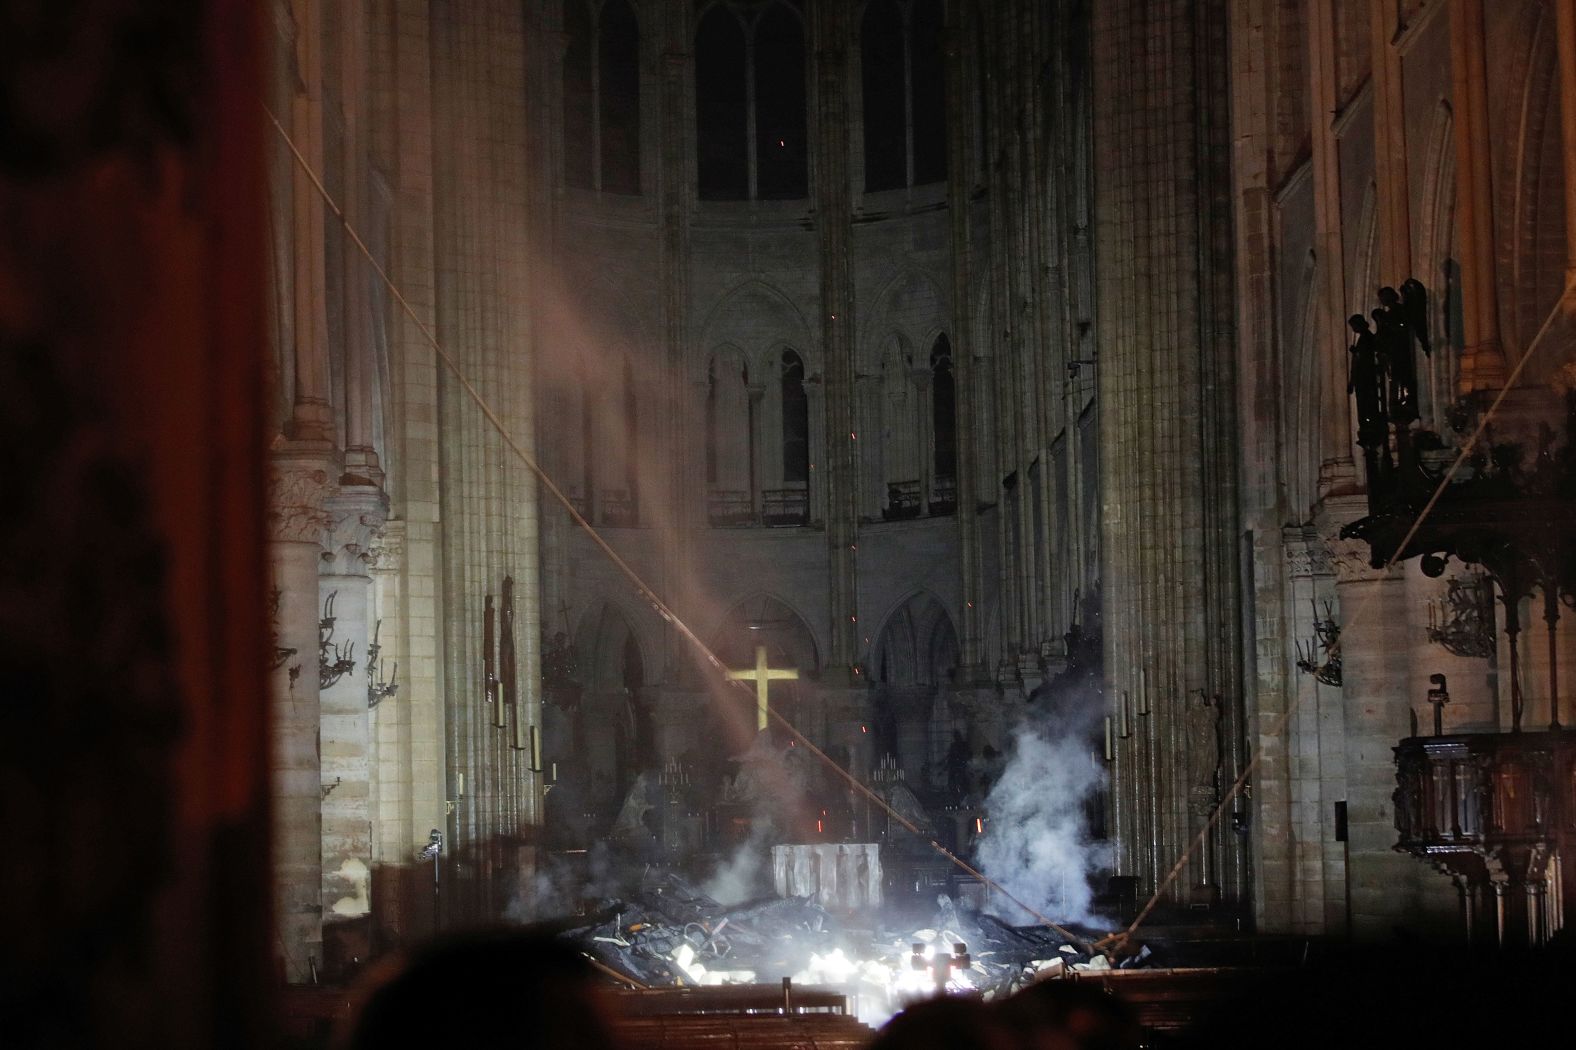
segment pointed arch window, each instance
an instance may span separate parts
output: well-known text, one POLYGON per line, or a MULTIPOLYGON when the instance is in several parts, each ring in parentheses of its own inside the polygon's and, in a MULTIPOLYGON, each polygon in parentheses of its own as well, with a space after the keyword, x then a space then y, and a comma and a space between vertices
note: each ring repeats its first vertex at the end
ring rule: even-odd
POLYGON ((632 527, 639 524, 638 473, 639 405, 633 363, 626 357, 619 363, 612 382, 604 374, 588 369, 583 379, 582 407, 583 483, 589 504, 581 511, 592 521, 614 527, 632 527))
POLYGON ((708 518, 715 526, 742 526, 755 523, 753 460, 753 408, 748 388, 748 373, 742 357, 736 350, 726 349, 713 354, 708 368, 706 411, 706 466, 708 518))
POLYGON ((956 387, 948 337, 943 333, 937 337, 930 356, 931 376, 932 488, 929 510, 932 514, 951 513, 956 505, 957 436, 956 431, 956 387))
POLYGON ((634 10, 626 0, 564 0, 564 30, 567 40, 563 68, 563 96, 565 180, 570 187, 631 195, 640 194, 640 33, 634 10))
POLYGON ((790 348, 781 353, 777 411, 780 427, 780 462, 779 487, 766 489, 762 494, 762 516, 764 524, 772 526, 801 526, 809 523, 809 499, 810 433, 808 397, 805 386, 805 366, 799 354, 790 348))
POLYGON ((696 38, 696 108, 698 191, 703 200, 800 199, 808 195, 807 132, 807 88, 803 17, 796 6, 781 1, 765 4, 721 0, 710 7, 701 19, 696 38))
POLYGON ((782 356, 781 397, 782 401, 782 477, 786 484, 807 484, 809 475, 809 415, 808 398, 805 387, 805 368, 802 360, 794 350, 786 350, 782 356))
POLYGON ((885 492, 882 511, 883 519, 893 520, 917 517, 921 514, 923 486, 921 468, 918 392, 914 379, 910 345, 900 336, 894 334, 887 342, 881 365, 881 459, 885 492))
POLYGON ((943 181, 946 176, 945 84, 942 45, 943 12, 941 0, 871 0, 861 21, 860 42, 866 192, 874 192, 943 181))

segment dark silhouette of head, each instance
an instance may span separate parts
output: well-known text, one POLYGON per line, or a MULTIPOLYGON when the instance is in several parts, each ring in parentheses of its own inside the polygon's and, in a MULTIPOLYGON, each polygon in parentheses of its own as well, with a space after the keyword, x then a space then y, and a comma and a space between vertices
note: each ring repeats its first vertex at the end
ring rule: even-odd
POLYGON ((1003 1002, 999 1009, 1004 1022, 1017 1039, 1018 1045, 1033 1050, 1137 1050, 1144 1042, 1143 1031, 1132 1009, 1124 1000, 1092 983, 1070 980, 1045 980, 1032 985, 1003 1002))
POLYGON ((1367 319, 1360 313, 1349 316, 1348 324, 1352 331, 1359 333, 1368 331, 1369 327, 1367 319))
POLYGON ((339 1045, 346 1050, 370 1050, 402 1045, 558 1050, 615 1046, 605 1014, 598 982, 586 958, 544 933, 517 928, 458 934, 435 941, 371 974, 339 1045))
POLYGON ((975 1000, 947 995, 911 1005, 893 1018, 883 1027, 867 1050, 1014 1050, 1016 1044, 994 1010, 975 1000))

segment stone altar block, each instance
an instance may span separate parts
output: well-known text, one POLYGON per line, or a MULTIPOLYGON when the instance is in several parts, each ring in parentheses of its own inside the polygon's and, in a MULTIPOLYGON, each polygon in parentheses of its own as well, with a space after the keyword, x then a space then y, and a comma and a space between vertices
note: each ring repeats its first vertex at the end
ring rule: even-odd
POLYGON ((780 897, 814 895, 818 903, 827 909, 845 911, 881 905, 883 876, 878 843, 820 843, 816 844, 781 844, 773 847, 772 857, 775 891, 780 897))

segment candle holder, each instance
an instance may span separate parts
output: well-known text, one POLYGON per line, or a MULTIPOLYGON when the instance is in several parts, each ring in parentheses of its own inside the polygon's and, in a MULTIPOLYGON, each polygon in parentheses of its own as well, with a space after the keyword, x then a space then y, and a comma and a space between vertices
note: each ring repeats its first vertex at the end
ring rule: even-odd
POLYGON ((1455 655, 1473 658, 1486 658, 1493 654, 1495 647, 1492 591, 1482 576, 1473 576, 1463 580, 1452 576, 1447 582, 1444 598, 1427 601, 1428 639, 1455 655))
POLYGON ((320 662, 320 689, 328 689, 355 669, 354 641, 345 646, 333 642, 336 619, 334 612, 334 604, 337 597, 337 590, 327 596, 319 626, 320 662))
POLYGON ((1324 617, 1319 619, 1316 605, 1313 624, 1314 636, 1305 643, 1296 642, 1298 658, 1295 664, 1300 672, 1312 675, 1318 682, 1339 687, 1342 683, 1340 640, 1341 627, 1333 619, 1331 603, 1324 602, 1324 617))

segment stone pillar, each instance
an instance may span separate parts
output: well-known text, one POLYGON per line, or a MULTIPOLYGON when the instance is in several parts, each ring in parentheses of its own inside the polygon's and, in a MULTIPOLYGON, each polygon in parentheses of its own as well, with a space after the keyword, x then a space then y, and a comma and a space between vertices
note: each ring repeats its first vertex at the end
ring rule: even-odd
MULTIPOLYGON (((294 410, 286 434, 296 441, 332 441, 334 433, 329 366, 325 271, 324 204, 320 194, 300 163, 289 165, 292 213, 287 220, 291 228, 294 358, 294 410)), ((322 17, 320 0, 290 0, 294 51, 290 69, 294 76, 288 114, 280 115, 296 148, 314 172, 325 172, 323 136, 322 17)))
POLYGON ((1357 941, 1391 941, 1398 926, 1421 930, 1457 928, 1457 904, 1452 886, 1423 865, 1393 849, 1397 838, 1392 796, 1396 789, 1394 746, 1410 733, 1410 708, 1406 698, 1415 690, 1408 643, 1409 617, 1403 571, 1396 566, 1386 571, 1371 569, 1367 543, 1337 538, 1341 526, 1366 514, 1366 497, 1354 496, 1326 502, 1318 523, 1334 568, 1342 629, 1342 695, 1347 813, 1347 868, 1350 936, 1357 941))
POLYGON ((1282 873, 1275 886, 1265 885, 1265 895, 1281 889, 1290 895, 1282 904, 1282 930, 1302 934, 1344 934, 1346 927, 1346 848, 1336 840, 1334 825, 1337 804, 1347 800, 1345 721, 1342 687, 1321 680, 1295 663, 1299 658, 1321 667, 1327 659, 1317 640, 1316 620, 1341 619, 1328 550, 1316 529, 1295 526, 1282 531, 1286 555, 1286 594, 1279 614, 1287 636, 1280 641, 1281 658, 1291 678, 1286 684, 1286 699, 1299 705, 1280 737, 1259 742, 1265 760, 1253 786, 1262 811, 1271 798, 1284 799, 1284 827, 1276 831, 1268 814, 1258 828, 1261 855, 1278 854, 1282 873))
POLYGON ((1492 145, 1488 123, 1484 21, 1482 0, 1453 0, 1450 13, 1452 54, 1452 105, 1457 153, 1457 250, 1462 270, 1464 348, 1461 372, 1463 392, 1501 389, 1507 376, 1507 366, 1499 335, 1495 236, 1493 226, 1492 145))
POLYGON ((826 396, 826 467, 830 634, 827 670, 853 667, 860 655, 857 571, 859 449, 855 410, 853 281, 850 263, 852 211, 849 168, 850 136, 847 99, 851 89, 847 59, 850 47, 849 10, 840 4, 816 4, 812 9, 812 32, 816 149, 814 196, 819 250, 821 330, 826 396))
POLYGON ((1371 61, 1374 90, 1373 120, 1375 155, 1375 169, 1380 229, 1379 239, 1378 280, 1383 285, 1397 286, 1412 274, 1412 257, 1408 162, 1401 56, 1392 42, 1397 30, 1396 7, 1390 0, 1370 0, 1371 61))
MULTIPOLYGON (((662 544, 664 592, 683 617, 691 615, 700 603, 692 592, 695 560, 692 543, 707 523, 707 495, 705 477, 705 403, 704 364, 698 369, 703 381, 695 383, 696 370, 690 361, 690 257, 689 236, 694 186, 691 176, 692 138, 688 130, 694 103, 691 76, 692 5, 659 5, 663 20, 657 42, 660 82, 658 121, 660 126, 656 192, 662 217, 660 266, 662 323, 665 346, 664 378, 670 410, 664 414, 661 438, 668 533, 662 544)), ((679 680, 686 674, 694 656, 690 644, 671 625, 665 624, 667 665, 661 671, 667 681, 679 680)))
POLYGON ((1319 306, 1316 318, 1320 383, 1321 457, 1319 489, 1321 493, 1347 491, 1355 479, 1355 466, 1351 451, 1353 429, 1347 387, 1346 298, 1342 243, 1342 212, 1338 141, 1333 125, 1340 101, 1336 51, 1335 0, 1309 0, 1308 13, 1310 127, 1312 131, 1312 167, 1314 191, 1316 277, 1319 306))
POLYGON ((432 3, 435 308, 437 336, 492 414, 486 415, 454 376, 439 372, 439 539, 444 771, 451 789, 465 776, 466 804, 456 808, 449 826, 451 855, 470 861, 453 869, 444 902, 445 914, 458 921, 497 920, 527 874, 530 856, 520 839, 538 819, 540 784, 529 763, 528 728, 540 724, 540 607, 537 483, 510 443, 532 456, 535 448, 533 365, 537 336, 531 317, 531 183, 526 32, 521 5, 499 0, 432 3), (513 577, 518 702, 500 728, 482 698, 482 611, 485 594, 500 595, 505 577, 513 577))
MULTIPOLYGON (((372 332, 372 283, 380 278, 347 234, 340 238, 344 380, 344 469, 354 484, 381 484, 383 475, 374 441, 374 405, 378 374, 372 332)), ((352 225, 365 239, 371 236, 369 149, 369 27, 365 0, 353 0, 342 5, 339 26, 340 48, 339 63, 340 97, 343 116, 342 185, 340 204, 352 225)))
POLYGON ((318 675, 319 565, 330 464, 325 449, 285 449, 275 451, 268 478, 269 559, 276 596, 272 694, 273 864, 277 942, 286 981, 308 983, 322 963, 322 886, 320 851, 320 817, 319 690, 318 675))
POLYGON ((1568 287, 1576 278, 1576 0, 1556 0, 1556 30, 1560 75, 1560 102, 1567 246, 1566 279, 1568 287))
POLYGON ((368 924, 371 908, 372 836, 370 801, 371 749, 366 658, 372 635, 370 554, 386 515, 386 500, 378 489, 368 486, 342 487, 323 502, 328 521, 319 580, 323 619, 333 617, 333 624, 323 630, 329 644, 323 656, 320 702, 322 893, 325 934, 325 969, 332 976, 367 958, 371 948, 368 924), (340 657, 349 663, 348 669, 333 666, 340 657))
POLYGON ((976 116, 966 104, 974 97, 972 72, 961 44, 963 34, 961 5, 951 4, 944 45, 946 67, 953 89, 947 93, 948 187, 951 270, 951 342, 955 398, 954 432, 956 436, 955 488, 956 516, 958 521, 962 606, 956 613, 959 626, 959 681, 976 682, 988 680, 989 669, 983 665, 983 603, 985 587, 982 571, 979 520, 976 510, 979 486, 990 481, 974 477, 977 466, 973 353, 973 283, 970 211, 971 170, 974 159, 973 127, 976 116))
MULTIPOLYGON (((1099 391, 1102 450, 1104 649, 1107 701, 1119 725, 1121 697, 1139 695, 1138 670, 1148 670, 1149 717, 1119 748, 1111 792, 1118 867, 1152 889, 1189 846, 1198 819, 1188 811, 1191 790, 1205 773, 1188 767, 1187 703, 1199 694, 1220 700, 1220 768, 1230 769, 1240 749, 1239 539, 1236 502, 1236 435, 1230 306, 1229 216, 1217 215, 1229 202, 1222 132, 1226 66, 1219 3, 1130 2, 1093 8, 1093 83, 1123 82, 1126 90, 1095 95, 1096 226, 1103 249, 1099 259, 1099 391), (1157 37, 1169 41, 1163 62, 1133 61, 1157 37)), ((1232 873, 1232 896, 1242 890, 1234 837, 1219 852, 1232 873)), ((1170 889, 1180 896, 1202 880, 1197 859, 1170 889)))

